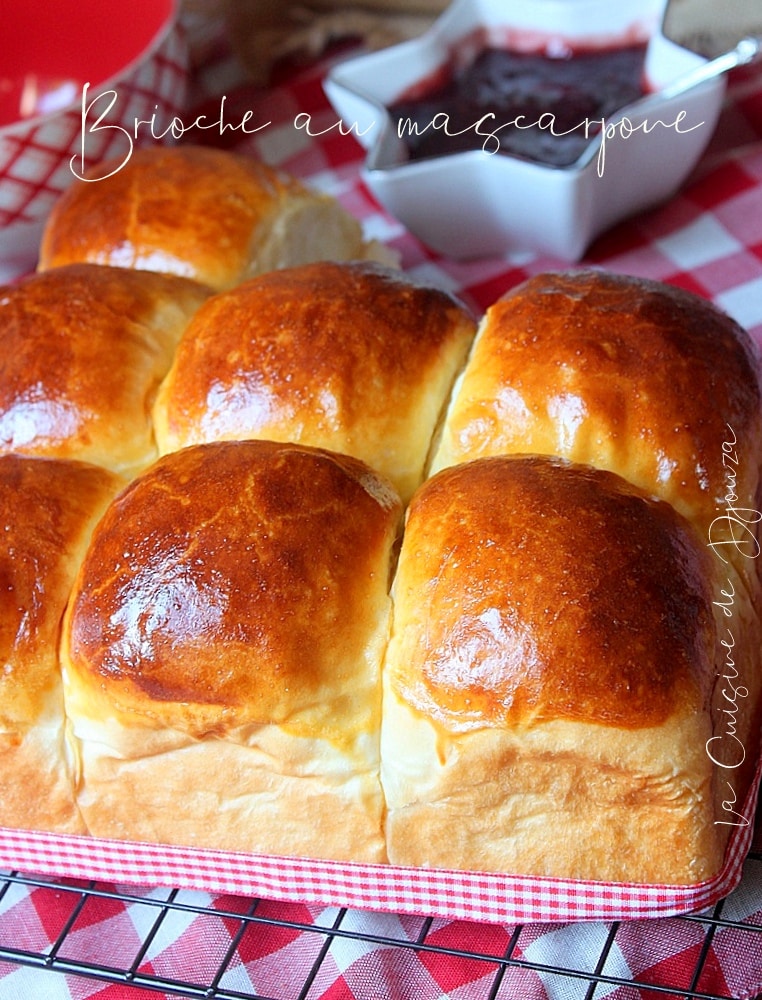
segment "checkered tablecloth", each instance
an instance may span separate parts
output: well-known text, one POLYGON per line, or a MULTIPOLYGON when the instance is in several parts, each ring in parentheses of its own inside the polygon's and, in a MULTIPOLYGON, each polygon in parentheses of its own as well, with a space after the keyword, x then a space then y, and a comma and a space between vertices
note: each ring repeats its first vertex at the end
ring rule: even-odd
MULTIPOLYGON (((668 204, 621 225, 597 241, 582 263, 679 284, 715 301, 762 342, 762 74, 746 69, 731 78, 726 108, 710 148, 684 190, 668 204)), ((198 114, 219 115, 222 95, 227 122, 240 122, 245 113, 268 126, 251 135, 232 128, 221 135, 211 130, 189 139, 250 152, 337 196, 363 223, 367 234, 398 250, 403 269, 453 290, 480 311, 524 277, 567 262, 521 252, 507 259, 460 262, 435 257, 379 207, 360 179, 363 152, 352 136, 340 135, 322 89, 325 61, 286 75, 266 91, 247 83, 223 41, 208 46, 197 68, 189 120, 198 114), (313 136, 293 125, 298 115, 309 112, 313 136)), ((502 955, 515 927, 438 917, 428 934, 442 950, 397 952, 382 942, 393 926, 394 937, 414 939, 419 925, 414 914, 371 913, 358 906, 343 917, 348 932, 323 963, 307 994, 311 1000, 440 1000, 484 997, 485 967, 460 953, 470 945, 484 953, 502 955)), ((298 996, 303 984, 296 981, 318 937, 274 926, 269 934, 245 934, 236 942, 228 920, 212 922, 188 908, 164 923, 141 957, 141 969, 172 978, 204 979, 205 966, 234 945, 229 967, 230 987, 243 995, 298 996)), ((705 939, 695 924, 667 918, 659 920, 634 919, 620 927, 606 964, 612 985, 599 987, 594 996, 638 1000, 645 995, 613 984, 619 979, 662 984, 683 989, 705 939)), ((762 934, 751 947, 733 924, 762 924, 762 864, 751 862, 724 915, 730 922, 715 934, 704 957, 701 991, 746 1000, 762 990, 762 934)), ((573 954, 580 969, 599 955, 608 928, 600 923, 532 923, 522 928, 513 954, 524 962, 506 974, 498 996, 544 1000, 585 995, 568 982, 564 986, 531 969, 573 954)), ((116 900, 112 895, 94 896, 77 916, 67 945, 74 955, 95 960, 140 950, 147 911, 139 897, 152 898, 166 890, 131 888, 132 901, 116 900)), ((68 895, 55 885, 12 885, 0 897, 0 944, 44 953, 56 939, 70 914, 68 895)), ((64 975, 58 976, 0 962, 0 1000, 135 1000, 156 997, 157 993, 64 975)), ((336 919, 336 908, 316 901, 299 902, 265 898, 258 912, 308 929, 336 919)), ((242 896, 187 889, 188 898, 214 910, 244 912, 251 903, 242 896)))

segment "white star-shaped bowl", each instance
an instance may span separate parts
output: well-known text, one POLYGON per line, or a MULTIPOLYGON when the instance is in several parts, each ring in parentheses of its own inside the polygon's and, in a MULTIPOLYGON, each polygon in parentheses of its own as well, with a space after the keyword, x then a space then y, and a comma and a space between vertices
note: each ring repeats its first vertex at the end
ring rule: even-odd
POLYGON ((502 256, 524 251, 541 252, 571 261, 579 260, 597 236, 620 221, 666 201, 681 187, 706 148, 721 112, 726 84, 721 76, 672 99, 663 93, 666 86, 703 63, 705 59, 665 38, 659 28, 664 0, 457 0, 419 38, 344 61, 327 74, 325 90, 344 127, 352 131, 367 151, 362 177, 382 205, 435 252, 457 259, 502 256), (411 161, 387 108, 416 85, 435 76, 453 57, 486 42, 507 47, 615 45, 647 40, 645 71, 650 96, 607 120, 607 130, 592 138, 583 155, 569 167, 554 167, 482 148, 411 161))

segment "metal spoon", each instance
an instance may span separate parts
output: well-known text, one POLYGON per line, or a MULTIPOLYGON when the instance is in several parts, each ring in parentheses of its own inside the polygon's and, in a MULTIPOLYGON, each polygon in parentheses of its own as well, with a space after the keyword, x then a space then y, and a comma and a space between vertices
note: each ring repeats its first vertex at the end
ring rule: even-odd
MULTIPOLYGON (((722 75, 737 67, 750 64, 762 58, 762 35, 744 38, 732 49, 704 63, 657 90, 646 94, 636 101, 621 109, 609 122, 609 127, 615 127, 619 121, 640 116, 654 107, 658 108, 667 101, 671 100, 710 80, 722 75)), ((586 149, 573 166, 578 169, 586 168, 595 158, 600 157, 600 141, 594 140, 586 149)))
POLYGON ((709 80, 722 75, 738 67, 751 64, 762 58, 762 35, 746 37, 740 40, 735 47, 717 56, 658 90, 659 99, 668 100, 680 95, 709 80))

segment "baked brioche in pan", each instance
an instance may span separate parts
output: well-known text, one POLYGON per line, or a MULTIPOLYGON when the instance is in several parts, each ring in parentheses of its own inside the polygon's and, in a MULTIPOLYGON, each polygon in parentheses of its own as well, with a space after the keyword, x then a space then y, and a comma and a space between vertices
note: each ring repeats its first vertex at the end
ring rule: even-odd
POLYGON ((447 292, 418 283, 390 267, 366 262, 320 262, 267 273, 211 298, 196 314, 184 334, 154 407, 154 423, 160 453, 207 441, 250 437, 299 442, 350 454, 366 462, 390 479, 406 501, 422 480, 432 438, 456 375, 462 366, 477 327, 472 314, 447 292))
POLYGON ((122 492, 100 522, 81 568, 65 620, 62 647, 65 702, 82 771, 77 800, 89 831, 97 836, 197 845, 242 851, 384 861, 383 800, 379 777, 380 676, 390 617, 389 582, 402 505, 391 487, 364 464, 351 458, 291 444, 246 440, 189 447, 163 457, 122 492))
POLYGON ((0 491, 7 526, 0 568, 10 581, 1 611, 7 654, 1 677, 0 785, 12 823, 113 837, 286 855, 639 882, 696 883, 717 873, 750 787, 759 750, 762 645, 759 547, 762 396, 757 349, 737 324, 695 295, 651 281, 587 269, 536 275, 490 306, 478 327, 460 302, 376 263, 358 224, 336 202, 246 157, 194 147, 136 152, 123 168, 74 185, 53 212, 43 238, 38 275, 0 296, 0 424, 6 467, 21 485, 45 468, 30 494, 0 491), (48 824, 23 799, 21 780, 43 766, 52 773, 48 824), (25 646, 19 622, 39 620, 35 640, 25 646))
POLYGON ((108 161, 93 168, 85 181, 74 181, 54 206, 43 232, 38 267, 42 270, 79 261, 177 274, 222 291, 260 272, 319 259, 359 259, 378 256, 391 261, 392 255, 377 244, 365 240, 359 222, 331 196, 317 191, 252 157, 217 149, 187 144, 167 147, 155 146, 134 150, 126 164, 108 161))

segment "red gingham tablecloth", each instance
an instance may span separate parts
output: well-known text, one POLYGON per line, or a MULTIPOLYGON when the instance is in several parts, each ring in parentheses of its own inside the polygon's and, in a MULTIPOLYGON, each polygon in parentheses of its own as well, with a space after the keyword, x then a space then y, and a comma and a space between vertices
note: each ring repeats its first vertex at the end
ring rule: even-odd
MULTIPOLYGON (((689 184, 665 206, 622 224, 599 239, 581 263, 678 284, 711 299, 733 316, 762 344, 762 75, 748 68, 731 77, 726 107, 715 137, 689 184)), ((379 207, 359 178, 363 152, 352 136, 340 134, 321 84, 330 60, 291 72, 265 91, 247 82, 222 41, 208 46, 196 70, 193 101, 185 120, 204 114, 218 118, 223 97, 226 121, 268 122, 267 127, 244 136, 240 129, 191 135, 186 138, 249 152, 334 195, 363 222, 367 234, 398 250, 403 269, 452 290, 480 311, 524 277, 568 262, 519 252, 506 259, 459 262, 435 257, 379 207), (294 125, 306 111, 313 136, 294 125)), ((403 884, 382 913, 363 907, 363 887, 355 901, 346 877, 336 891, 353 907, 346 920, 364 933, 332 951, 309 990, 309 997, 336 1000, 373 997, 467 1000, 485 995, 472 962, 456 954, 409 951, 389 962, 389 948, 373 942, 391 922, 403 937, 414 913, 427 913, 425 894, 406 900, 403 884)), ((81 861, 75 841, 59 850, 45 838, 20 843, 0 837, 0 868, 59 872, 63 876, 111 879, 115 870, 131 885, 183 884, 212 908, 244 912, 248 904, 233 873, 229 887, 219 883, 225 875, 217 868, 208 878, 177 867, 171 854, 136 853, 132 866, 93 845, 81 861)), ((695 966, 698 943, 692 925, 665 918, 628 920, 618 931, 613 965, 619 978, 683 985, 682 972, 695 966)), ((62 894, 52 885, 14 885, 0 897, 0 944, 44 952, 60 933, 62 894)), ((144 955, 144 966, 170 978, 184 976, 213 950, 231 946, 222 921, 217 926, 189 913, 187 919, 169 921, 144 955)), ((237 989, 287 997, 288 969, 307 945, 307 935, 283 932, 280 939, 268 936, 266 945, 245 934, 237 944, 231 967, 239 978, 237 989)), ((701 990, 745 1000, 762 991, 762 934, 755 948, 740 943, 733 923, 713 935, 701 990)), ((65 976, 50 976, 0 962, 0 1000, 43 997, 53 1000, 128 1000, 157 994, 65 976)), ((602 923, 554 920, 552 890, 547 912, 539 909, 536 923, 523 927, 517 956, 539 962, 554 954, 577 954, 582 969, 586 955, 599 955, 602 923)), ((105 895, 90 902, 76 926, 77 948, 96 953, 107 939, 109 952, 132 948, 141 935, 137 905, 105 895)), ((317 876, 314 896, 305 892, 301 901, 268 888, 266 870, 256 885, 267 914, 309 927, 331 919, 336 907, 322 896, 334 876, 329 867, 317 876)), ((439 943, 461 950, 465 939, 487 953, 502 954, 513 928, 498 921, 466 922, 454 905, 452 914, 437 915, 433 933, 439 943)), ((732 922, 762 924, 762 864, 749 865, 733 899, 732 922)), ((507 977, 499 996, 545 999, 583 994, 558 991, 546 979, 522 968, 507 977)), ((630 912, 633 918, 670 908, 662 893, 644 893, 644 913, 630 912)), ((594 994, 630 1000, 636 993, 612 988, 594 994)), ((697 908, 715 901, 709 891, 694 898, 697 908)), ((607 919, 599 895, 595 919, 607 919)), ((748 838, 737 842, 741 854, 748 848, 748 838)), ((611 920, 621 900, 614 897, 611 920)))

